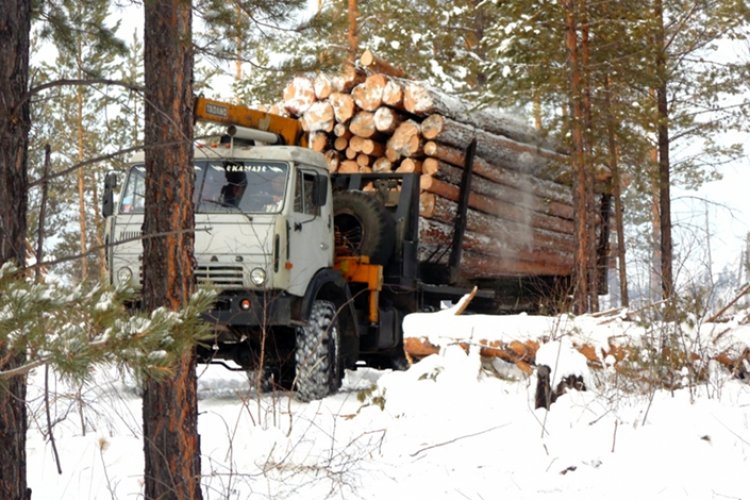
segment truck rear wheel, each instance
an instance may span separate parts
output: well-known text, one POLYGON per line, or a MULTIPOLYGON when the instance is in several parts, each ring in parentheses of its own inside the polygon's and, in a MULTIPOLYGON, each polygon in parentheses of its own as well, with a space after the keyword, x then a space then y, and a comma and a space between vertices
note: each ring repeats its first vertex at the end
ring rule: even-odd
POLYGON ((308 321, 304 326, 297 329, 295 358, 296 366, 296 391, 297 399, 307 402, 323 398, 337 391, 341 384, 343 373, 340 357, 340 350, 339 331, 335 305, 329 301, 317 300, 313 303, 308 321))
POLYGON ((342 255, 363 255, 368 256, 372 264, 385 264, 391 256, 395 241, 395 224, 392 216, 384 206, 374 197, 359 191, 340 191, 334 197, 334 220, 337 254, 342 255))

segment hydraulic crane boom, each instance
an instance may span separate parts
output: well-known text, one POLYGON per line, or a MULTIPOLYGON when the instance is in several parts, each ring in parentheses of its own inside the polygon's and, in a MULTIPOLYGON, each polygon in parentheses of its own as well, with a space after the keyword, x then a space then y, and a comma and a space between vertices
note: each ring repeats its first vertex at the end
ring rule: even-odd
POLYGON ((270 132, 280 136, 284 145, 308 146, 308 139, 298 120, 255 110, 242 105, 231 104, 198 96, 195 102, 195 116, 197 120, 207 121, 230 125, 235 125, 270 132))

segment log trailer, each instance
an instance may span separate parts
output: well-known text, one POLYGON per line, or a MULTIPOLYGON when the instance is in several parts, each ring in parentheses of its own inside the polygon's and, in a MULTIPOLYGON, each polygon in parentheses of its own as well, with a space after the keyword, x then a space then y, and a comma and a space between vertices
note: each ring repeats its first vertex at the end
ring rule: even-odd
MULTIPOLYGON (((196 119, 227 125, 226 137, 214 145, 196 145, 194 157, 195 179, 195 283, 215 287, 219 297, 204 317, 213 325, 214 339, 198 348, 199 361, 225 364, 230 359, 242 370, 262 370, 270 383, 295 391, 301 401, 323 398, 339 389, 345 369, 364 363, 380 367, 397 367, 404 359, 401 324, 406 313, 437 309, 444 300, 456 300, 473 285, 458 279, 472 169, 464 169, 461 198, 447 266, 432 264, 419 257, 419 174, 329 174, 324 156, 307 148, 307 140, 298 120, 198 97, 195 103, 196 119)), ((116 204, 114 194, 119 186, 114 172, 105 179, 103 212, 106 218, 107 259, 111 283, 127 283, 137 290, 141 282, 142 232, 145 180, 143 153, 134 156, 116 204)), ((474 301, 496 312, 503 295, 517 301, 524 288, 516 283, 509 292, 504 282, 481 283, 490 289, 474 301)), ((466 152, 467 164, 471 166, 473 146, 466 152)))

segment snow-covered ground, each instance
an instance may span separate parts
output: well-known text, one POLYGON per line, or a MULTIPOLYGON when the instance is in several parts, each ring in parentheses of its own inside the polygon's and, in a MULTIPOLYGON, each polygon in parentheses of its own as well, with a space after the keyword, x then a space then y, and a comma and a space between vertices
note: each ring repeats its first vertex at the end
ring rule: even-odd
MULTIPOLYGON (((429 356, 401 373, 364 368, 347 373, 341 392, 317 403, 301 404, 286 394, 255 396, 245 375, 216 366, 199 367, 199 401, 204 499, 251 498, 300 499, 345 498, 360 499, 632 499, 637 498, 750 499, 750 386, 716 367, 707 382, 672 391, 632 392, 608 368, 590 373, 564 341, 547 346, 548 363, 586 373, 588 391, 566 393, 548 411, 534 408, 535 379, 506 364, 484 365, 475 348, 468 353, 446 341, 440 354, 429 356)), ((34 373, 31 390, 33 416, 28 444, 28 476, 34 499, 142 498, 141 402, 131 381, 113 371, 102 370, 93 384, 76 391, 60 383, 52 385, 54 430, 63 472, 58 475, 50 444, 43 434, 46 428, 41 392, 43 372, 34 373)), ((477 339, 493 335, 521 338, 560 337, 564 318, 519 317, 469 317, 452 324, 446 312, 408 317, 406 325, 417 337, 427 331, 435 342, 462 335, 477 339)), ((607 337, 635 327, 625 322, 581 318, 570 323, 570 332, 597 345, 606 343, 607 337)), ((744 327, 734 327, 729 336, 744 337, 744 327)))

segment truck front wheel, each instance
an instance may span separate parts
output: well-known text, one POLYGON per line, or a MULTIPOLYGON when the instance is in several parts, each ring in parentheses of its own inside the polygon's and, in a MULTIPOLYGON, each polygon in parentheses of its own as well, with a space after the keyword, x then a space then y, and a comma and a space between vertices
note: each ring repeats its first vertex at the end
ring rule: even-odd
POLYGON ((339 331, 335 305, 329 301, 317 300, 313 303, 308 321, 304 326, 297 329, 295 358, 296 366, 296 391, 297 399, 307 402, 323 398, 337 391, 340 386, 343 375, 343 370, 340 360, 340 350, 339 331))

